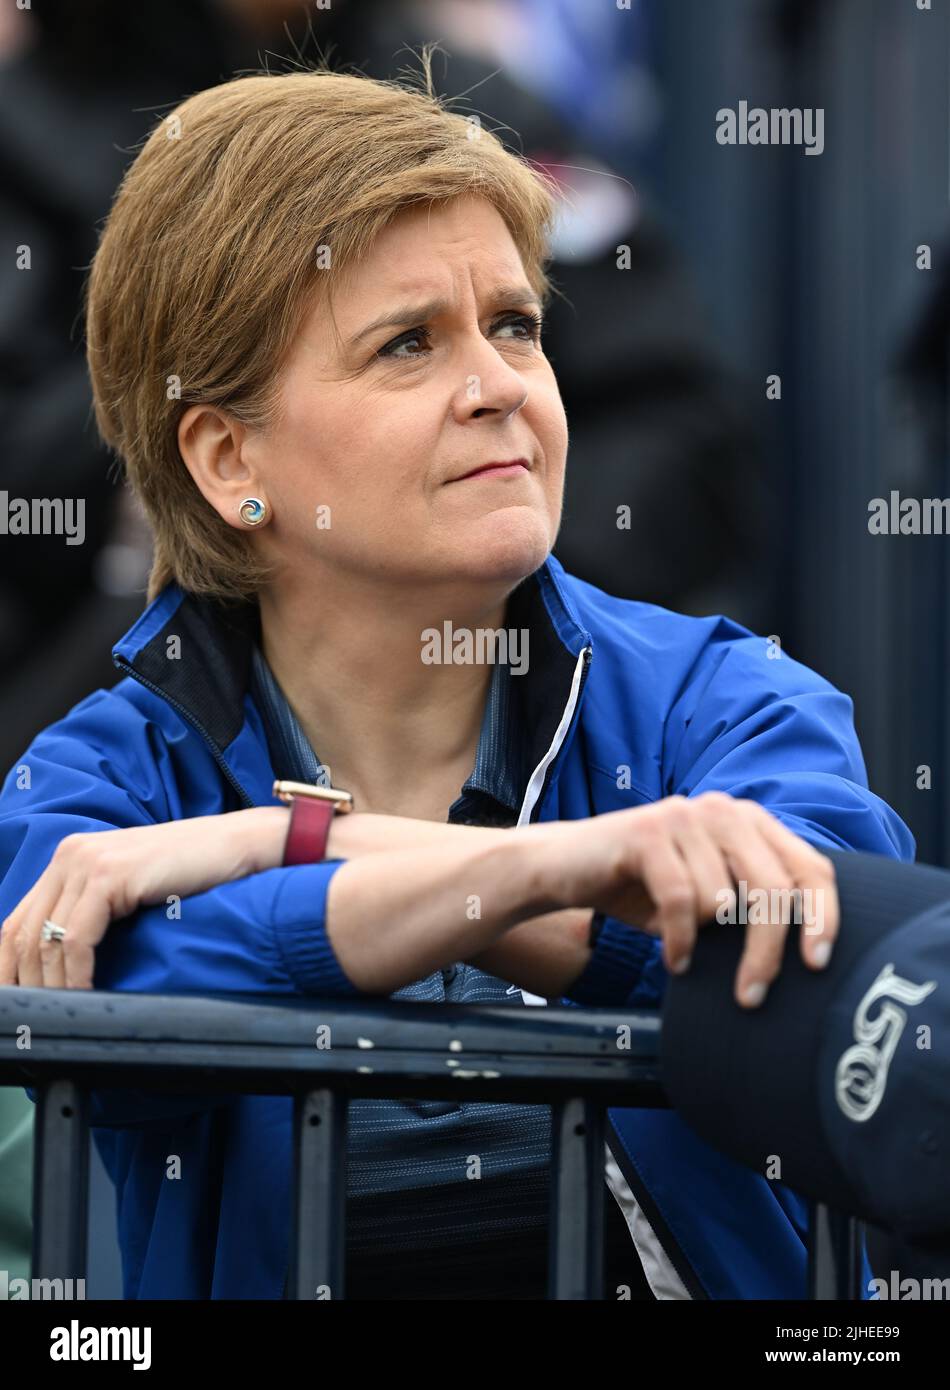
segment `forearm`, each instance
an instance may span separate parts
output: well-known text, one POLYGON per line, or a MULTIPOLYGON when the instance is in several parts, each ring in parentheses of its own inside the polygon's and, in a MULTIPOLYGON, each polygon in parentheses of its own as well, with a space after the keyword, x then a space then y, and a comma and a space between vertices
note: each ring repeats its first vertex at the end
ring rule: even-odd
POLYGON ((452 846, 373 853, 344 863, 332 877, 327 895, 326 928, 338 960, 349 979, 361 990, 387 994, 452 962, 472 957, 490 948, 513 926, 553 909, 537 868, 536 838, 507 833, 498 843, 458 843, 452 846))
POLYGON ((504 828, 482 827, 365 812, 336 815, 331 823, 326 858, 356 859, 368 854, 406 849, 451 848, 462 845, 485 846, 502 843, 511 832, 504 828))
MULTIPOLYGON (((432 915, 428 926, 423 926, 419 917, 400 925, 393 920, 390 896, 394 870, 378 863, 374 875, 360 875, 360 896, 367 894, 361 922, 370 924, 364 941, 360 925, 349 922, 346 908, 333 903, 329 931, 344 971, 365 989, 378 987, 367 982, 381 969, 390 991, 458 959, 543 997, 561 997, 586 968, 591 956, 589 937, 592 908, 563 908, 530 917, 517 915, 520 892, 515 891, 508 927, 483 914, 481 920, 457 919, 458 893, 454 902, 455 917, 432 915), (419 965, 415 974, 406 972, 407 948, 419 965), (393 969, 406 976, 390 985, 393 969)), ((327 859, 340 858, 365 865, 369 857, 404 860, 409 853, 429 852, 433 869, 443 860, 449 884, 462 857, 520 841, 527 853, 551 838, 550 827, 495 828, 470 826, 356 811, 333 818, 327 848, 327 859)), ((421 907, 419 885, 412 885, 412 908, 421 907)), ((328 913, 340 887, 331 885, 328 913)))
MULTIPOLYGON (((585 968, 590 958, 589 934, 592 909, 569 908, 529 919, 509 929, 489 947, 463 959, 477 968, 545 997, 560 997, 585 968)), ((356 858, 386 850, 430 848, 443 849, 462 845, 485 846, 505 843, 512 830, 469 826, 369 813, 354 813, 333 818, 327 857, 356 858)))
MULTIPOLYGON (((510 829, 473 826, 365 812, 352 812, 334 816, 330 824, 325 856, 327 860, 356 860, 368 855, 402 850, 480 848, 505 843, 512 833, 510 829)), ((191 821, 192 826, 226 822, 234 830, 223 847, 223 857, 209 860, 207 867, 212 880, 279 866, 282 861, 290 820, 289 808, 275 806, 255 808, 191 821)))
POLYGON ((545 998, 561 998, 587 967, 592 953, 589 943, 592 908, 570 908, 542 915, 513 927, 487 949, 467 958, 468 964, 545 998))

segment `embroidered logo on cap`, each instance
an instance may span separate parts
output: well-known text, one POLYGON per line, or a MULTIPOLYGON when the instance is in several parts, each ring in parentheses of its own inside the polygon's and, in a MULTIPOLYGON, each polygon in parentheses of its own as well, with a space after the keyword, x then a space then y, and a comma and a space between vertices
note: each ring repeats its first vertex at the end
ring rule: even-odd
POLYGON ((918 985, 897 975, 889 963, 881 971, 861 1000, 855 1012, 853 1026, 855 1043, 842 1054, 836 1070, 835 1092, 838 1105, 846 1116, 856 1122, 866 1121, 875 1113, 884 1096, 889 1066, 907 1020, 907 1013, 892 1000, 908 1005, 920 1004, 936 987, 936 981, 918 985), (870 1020, 867 1013, 878 999, 890 996, 876 1017, 870 1020))

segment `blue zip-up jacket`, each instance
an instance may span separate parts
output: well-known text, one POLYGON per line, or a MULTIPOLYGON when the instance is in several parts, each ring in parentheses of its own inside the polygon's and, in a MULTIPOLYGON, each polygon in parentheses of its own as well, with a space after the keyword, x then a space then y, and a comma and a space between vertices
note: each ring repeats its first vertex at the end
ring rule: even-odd
MULTIPOLYGON (((898 816, 869 790, 848 697, 770 643, 724 617, 694 618, 609 595, 569 574, 552 556, 510 596, 506 625, 529 630, 531 664, 518 685, 528 778, 518 823, 578 818, 714 789, 754 799, 818 848, 854 849, 912 860, 913 837, 898 816)), ((111 691, 98 690, 38 736, 7 778, 0 796, 0 914, 5 917, 36 880, 62 838, 70 833, 150 824, 272 803, 273 772, 261 718, 248 689, 257 607, 223 607, 170 586, 150 604, 113 652, 124 677, 111 691)), ((94 1135, 116 1185, 125 1292, 131 1298, 280 1298, 290 1240, 291 1098, 287 1097, 172 1098, 102 1091, 93 1096, 94 1135), (168 1154, 180 1154, 183 1181, 165 1181, 168 1154)), ((673 1112, 617 1108, 609 1110, 610 1150, 661 1254, 692 1298, 802 1298, 806 1290, 807 1205, 799 1195, 711 1150, 673 1112)), ((96 954, 96 988, 154 992, 210 990, 352 997, 356 991, 337 961, 325 929, 325 893, 340 861, 266 871, 192 896, 172 918, 159 905, 110 930, 96 954)), ((577 1002, 650 1005, 661 1001, 666 979, 656 939, 608 921, 577 1002)))

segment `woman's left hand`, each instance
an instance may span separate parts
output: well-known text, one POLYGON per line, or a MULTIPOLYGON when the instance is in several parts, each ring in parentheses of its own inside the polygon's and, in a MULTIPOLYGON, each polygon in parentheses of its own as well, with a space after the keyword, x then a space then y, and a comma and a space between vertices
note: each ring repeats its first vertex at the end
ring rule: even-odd
POLYGON ((280 864, 287 832, 288 812, 276 806, 182 820, 151 826, 73 834, 62 839, 45 871, 4 922, 0 936, 0 985, 44 986, 58 988, 92 988, 95 952, 111 921, 128 916, 142 906, 154 904, 173 894, 184 897, 280 864), (44 941, 41 933, 45 920, 64 928, 64 939, 44 941))

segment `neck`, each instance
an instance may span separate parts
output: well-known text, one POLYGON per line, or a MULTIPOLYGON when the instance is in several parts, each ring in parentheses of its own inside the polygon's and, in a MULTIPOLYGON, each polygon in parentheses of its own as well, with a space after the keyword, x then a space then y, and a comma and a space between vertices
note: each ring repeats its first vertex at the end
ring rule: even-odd
POLYGON ((441 637, 447 619, 455 630, 504 627, 508 594, 515 585, 507 583, 477 594, 429 588, 426 592, 361 587, 303 592, 275 586, 260 594, 262 652, 334 785, 352 791, 358 810, 426 816, 425 806, 445 801, 445 813, 473 765, 492 672, 490 664, 440 664, 423 661, 425 629, 436 629, 441 637))

